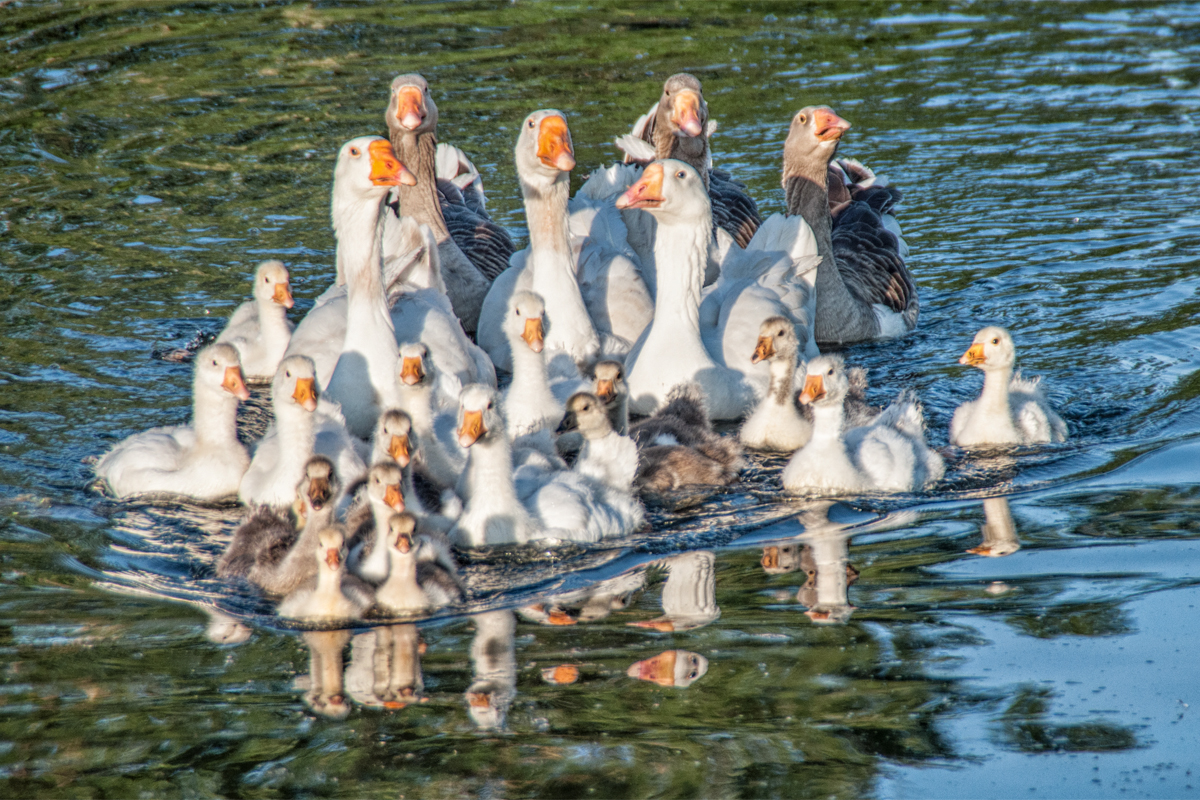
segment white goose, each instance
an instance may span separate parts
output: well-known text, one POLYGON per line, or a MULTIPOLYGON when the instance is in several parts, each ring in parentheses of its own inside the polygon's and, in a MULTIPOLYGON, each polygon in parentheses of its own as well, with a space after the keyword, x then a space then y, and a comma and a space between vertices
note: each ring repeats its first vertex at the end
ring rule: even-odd
POLYGON ((217 343, 228 343, 238 350, 244 375, 250 381, 270 382, 289 344, 294 326, 285 312, 294 306, 288 270, 281 261, 269 260, 261 263, 257 269, 253 283, 253 300, 240 305, 217 338, 217 343))
POLYGON ((234 495, 250 463, 246 449, 237 439, 236 418, 238 401, 250 396, 243 379, 236 349, 228 344, 214 344, 197 353, 193 387, 193 417, 191 426, 159 427, 128 437, 103 456, 96 465, 96 473, 118 497, 146 496, 179 496, 204 501, 218 500, 234 495))
POLYGON ((442 404, 449 385, 458 383, 454 377, 441 374, 431 358, 427 347, 421 343, 407 343, 400 346, 401 363, 398 378, 398 391, 401 408, 408 413, 412 423, 412 431, 422 444, 414 457, 414 468, 423 477, 441 489, 453 489, 463 472, 467 456, 466 451, 459 446, 456 433, 457 399, 452 408, 442 404))
POLYGON ((828 354, 808 362, 805 386, 799 401, 812 405, 814 421, 811 440, 794 455, 781 475, 784 490, 794 493, 829 494, 915 491, 931 485, 942 477, 944 470, 943 458, 925 445, 923 414, 915 400, 903 394, 869 425, 842 432, 845 399, 849 386, 842 357, 828 354))
POLYGON ((1015 348, 1010 334, 1002 328, 989 325, 977 333, 970 348, 959 360, 960 364, 978 367, 984 372, 984 387, 978 399, 959 405, 952 419, 950 429, 950 443, 965 447, 982 447, 990 445, 1033 444, 1065 441, 1068 435, 1066 423, 1049 405, 1040 387, 1040 379, 1023 379, 1019 373, 1014 375, 1015 348))
POLYGON ((463 600, 463 590, 456 568, 446 548, 446 558, 436 558, 432 555, 440 549, 427 535, 416 534, 417 518, 407 512, 390 517, 386 541, 389 563, 387 578, 376 590, 376 603, 383 612, 395 614, 406 614, 438 608, 463 600))
POLYGON ((763 321, 759 329, 759 339, 751 359, 755 362, 767 361, 770 371, 770 383, 768 391, 752 414, 743 424, 738 435, 743 444, 754 449, 794 452, 809 441, 812 431, 812 424, 802 416, 795 403, 796 394, 794 390, 798 343, 791 322, 784 317, 774 316, 763 321))
POLYGON ((385 540, 391 515, 405 510, 403 495, 403 472, 395 462, 389 460, 374 464, 368 474, 365 490, 360 493, 358 502, 346 516, 346 525, 348 532, 347 547, 349 551, 348 566, 353 573, 372 584, 379 584, 387 577, 389 560, 385 540))

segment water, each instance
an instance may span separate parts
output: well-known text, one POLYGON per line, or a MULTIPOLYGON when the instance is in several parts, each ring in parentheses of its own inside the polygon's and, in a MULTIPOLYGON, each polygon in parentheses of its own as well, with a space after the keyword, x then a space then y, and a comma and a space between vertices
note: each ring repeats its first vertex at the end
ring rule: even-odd
MULTIPOLYGON (((1200 697, 1195 693, 1200 499, 1200 331, 1198 319, 1200 5, 1109 2, 831 5, 759 4, 188 4, 11 3, 0 16, 5 55, 0 81, 0 293, 4 335, 0 342, 0 778, 7 796, 237 795, 488 796, 1186 797, 1200 789, 1200 697), (524 221, 510 156, 518 123, 537 106, 567 112, 582 173, 615 157, 610 142, 656 99, 663 79, 684 68, 701 77, 718 130, 715 161, 745 181, 766 212, 780 209, 779 158, 788 120, 799 106, 825 101, 855 125, 842 145, 906 191, 901 216, 923 302, 920 329, 904 341, 851 348, 847 358, 870 369, 875 402, 907 386, 921 391, 934 444, 943 447, 952 409, 978 392, 980 376, 955 364, 979 326, 999 323, 1015 331, 1021 367, 1041 376, 1073 430, 1070 443, 991 459, 948 450, 948 478, 933 494, 812 506, 776 494, 781 458, 760 458, 741 486, 678 513, 654 512, 654 531, 603 548, 475 554, 466 566, 471 606, 418 622, 422 656, 411 626, 305 636, 273 619, 269 603, 216 582, 211 568, 240 517, 237 509, 114 503, 92 489, 89 459, 131 433, 187 417, 191 368, 151 356, 220 329, 260 259, 279 256, 292 268, 300 315, 333 274, 327 203, 333 153, 348 137, 380 131, 389 78, 416 69, 431 79, 441 113, 441 138, 465 147, 483 172, 492 214, 521 237, 524 221), (314 691, 309 656, 334 666, 345 648, 345 702, 314 691)), ((258 395, 243 416, 248 434, 266 424, 258 395)))

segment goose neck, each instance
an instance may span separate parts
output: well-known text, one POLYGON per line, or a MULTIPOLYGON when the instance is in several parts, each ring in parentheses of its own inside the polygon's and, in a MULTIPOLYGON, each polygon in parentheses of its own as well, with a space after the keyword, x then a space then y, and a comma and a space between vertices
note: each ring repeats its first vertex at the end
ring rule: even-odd
POLYGON ((236 421, 238 401, 234 396, 224 391, 197 386, 194 392, 193 423, 198 447, 225 449, 236 446, 241 447, 237 440, 236 421))
POLYGON ((1012 367, 984 370, 984 384, 980 399, 982 405, 986 411, 1002 412, 1007 415, 1009 407, 1009 387, 1011 379, 1012 371, 1012 367))
POLYGON ((795 354, 790 357, 782 357, 774 359, 769 362, 769 372, 770 378, 768 395, 772 402, 781 406, 789 405, 793 394, 795 366, 795 354))
POLYGON ((449 232, 442 211, 437 189, 436 160, 437 138, 433 130, 419 133, 404 131, 394 132, 391 140, 394 150, 401 161, 416 178, 416 186, 397 186, 401 215, 412 217, 421 223, 429 225, 439 243, 449 238, 449 232))
POLYGON ((285 464, 306 461, 313 451, 315 443, 315 427, 314 412, 309 412, 289 402, 285 401, 274 405, 277 435, 280 443, 280 464, 285 464))
POLYGON ((699 335, 699 307, 708 251, 708 243, 712 235, 711 219, 705 218, 682 223, 666 224, 660 221, 655 244, 655 258, 659 267, 655 305, 655 320, 670 318, 677 320, 699 335))

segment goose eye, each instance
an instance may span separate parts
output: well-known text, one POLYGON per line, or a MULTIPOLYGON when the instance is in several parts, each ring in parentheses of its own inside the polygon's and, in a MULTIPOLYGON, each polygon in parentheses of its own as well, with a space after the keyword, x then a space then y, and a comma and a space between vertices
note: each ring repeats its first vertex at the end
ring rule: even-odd
POLYGON ((831 376, 834 374, 834 370, 832 367, 828 370, 827 374, 831 376))
POLYGON ((797 121, 801 124, 805 124, 807 119, 806 115, 804 114, 799 114, 797 118, 797 121))
POLYGON ((995 338, 990 342, 994 345, 998 344, 998 338, 995 338))
POLYGON ((361 151, 356 147, 352 147, 349 151, 350 155, 356 157, 361 156, 361 151))
POLYGON ((285 372, 285 377, 290 378, 292 377, 292 375, 289 370, 289 372, 285 372))
POLYGON ((528 127, 531 129, 535 127, 535 121, 531 119, 531 120, 528 121, 528 127))
POLYGON ((489 409, 491 409, 493 405, 491 401, 490 400, 487 404, 486 408, 489 409))
POLYGON ((212 362, 212 366, 218 366, 218 364, 217 360, 213 360, 212 362))
POLYGON ((686 177, 686 172, 685 172, 681 170, 676 173, 676 178, 682 179, 686 177))

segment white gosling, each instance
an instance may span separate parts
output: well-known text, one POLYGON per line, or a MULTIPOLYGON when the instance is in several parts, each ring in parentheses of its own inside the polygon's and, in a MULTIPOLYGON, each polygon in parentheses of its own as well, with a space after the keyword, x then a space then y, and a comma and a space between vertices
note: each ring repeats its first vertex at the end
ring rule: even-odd
POLYGON ((267 260, 258 265, 253 284, 253 300, 241 304, 235 311, 216 341, 233 345, 239 352, 243 373, 247 380, 254 382, 270 382, 289 345, 294 326, 285 313, 294 305, 288 270, 281 261, 267 260))
POLYGON ((399 352, 401 361, 397 381, 397 390, 400 406, 411 418, 412 433, 422 444, 413 456, 413 467, 418 474, 441 489, 453 489, 464 471, 467 453, 459 446, 456 433, 457 397, 461 390, 453 376, 443 375, 423 343, 405 343, 400 346, 399 352), (439 391, 438 385, 455 385, 453 407, 443 406, 445 390, 439 391))
POLYGON ((311 554, 316 560, 318 574, 283 599, 278 608, 278 614, 282 617, 311 623, 326 624, 359 619, 373 605, 373 594, 370 587, 346 571, 344 532, 340 526, 330 526, 321 531, 311 554))
POLYGON ((376 589, 376 604, 382 612, 394 614, 416 613, 442 607, 462 600, 463 594, 461 583, 452 560, 434 560, 428 552, 437 546, 431 545, 425 536, 416 534, 417 518, 406 512, 390 517, 386 541, 389 560, 389 570, 386 580, 376 589))
POLYGON ((586 391, 574 395, 568 400, 566 414, 558 431, 578 430, 583 438, 583 445, 572 468, 575 472, 601 482, 617 490, 631 491, 638 468, 638 449, 632 439, 615 431, 607 414, 605 405, 599 397, 586 391))
POLYGON ((350 510, 346 518, 346 526, 348 531, 349 569, 364 580, 379 585, 388 575, 388 558, 385 540, 387 534, 388 522, 392 515, 406 510, 403 495, 403 471, 395 462, 389 460, 375 463, 369 471, 365 491, 361 492, 356 506, 350 510))
POLYGON ((744 445, 753 449, 792 452, 806 444, 811 437, 812 424, 802 416, 795 402, 796 394, 794 390, 798 353, 798 344, 792 323, 784 317, 774 316, 763 321, 759 329, 759 339, 750 361, 756 363, 767 360, 770 371, 770 384, 766 394, 739 431, 739 438, 744 445))

